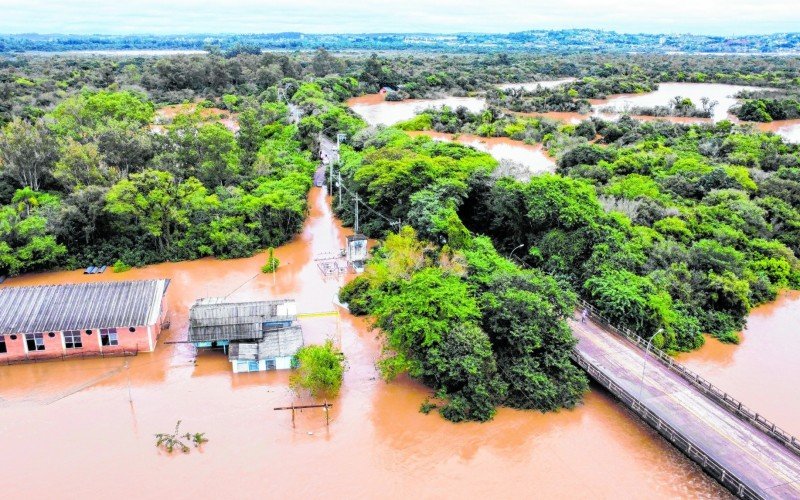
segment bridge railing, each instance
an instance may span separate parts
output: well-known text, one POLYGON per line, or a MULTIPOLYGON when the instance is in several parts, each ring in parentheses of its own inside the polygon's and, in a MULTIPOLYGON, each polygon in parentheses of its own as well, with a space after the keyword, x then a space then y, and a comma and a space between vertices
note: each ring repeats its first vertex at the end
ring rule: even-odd
POLYGON ((588 310, 592 319, 610 331, 628 340, 651 354, 670 370, 674 372, 690 383, 706 396, 724 409, 741 419, 750 423, 776 440, 798 456, 800 456, 800 440, 779 427, 775 423, 746 407, 743 403, 717 387, 698 374, 685 367, 659 348, 652 346, 647 349, 647 340, 629 329, 624 327, 619 328, 613 325, 607 318, 603 317, 595 307, 586 301, 579 299, 580 304, 588 310))
POLYGON ((751 499, 760 499, 764 497, 754 490, 734 474, 707 454, 679 431, 671 426, 658 415, 643 404, 635 397, 597 368, 575 349, 572 358, 593 378, 627 406, 665 438, 704 469, 707 473, 740 498, 751 499))

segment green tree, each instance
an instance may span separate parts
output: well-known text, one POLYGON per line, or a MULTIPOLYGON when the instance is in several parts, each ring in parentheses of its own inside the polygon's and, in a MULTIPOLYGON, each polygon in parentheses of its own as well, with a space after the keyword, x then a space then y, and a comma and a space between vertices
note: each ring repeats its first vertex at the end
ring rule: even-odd
POLYGON ((331 340, 327 340, 323 345, 310 345, 302 347, 297 353, 298 369, 290 376, 290 386, 296 391, 308 391, 313 398, 332 398, 337 396, 341 387, 345 366, 345 356, 335 348, 331 340))

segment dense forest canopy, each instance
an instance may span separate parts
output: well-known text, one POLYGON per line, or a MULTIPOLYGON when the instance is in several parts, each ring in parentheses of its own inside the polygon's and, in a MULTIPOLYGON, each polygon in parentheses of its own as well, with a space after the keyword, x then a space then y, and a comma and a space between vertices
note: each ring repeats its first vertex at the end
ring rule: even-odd
MULTIPOLYGON (((307 211, 306 201, 321 135, 346 134, 338 168, 345 190, 333 202, 344 223, 353 224, 355 196, 368 208, 360 213, 361 231, 383 240, 363 275, 343 289, 341 296, 354 313, 371 315, 385 342, 379 369, 387 379, 406 373, 423 381, 437 392, 424 408, 437 407, 449 420, 488 420, 500 406, 550 411, 577 405, 588 384, 568 358, 574 342, 566 322, 580 296, 589 300, 616 322, 656 338, 656 344, 672 351, 697 349, 707 333, 734 342, 751 308, 774 298, 780 289, 800 287, 800 149, 775 135, 725 121, 705 126, 590 118, 576 125, 512 114, 515 101, 567 106, 618 91, 645 91, 667 81, 743 83, 782 90, 742 96, 745 113, 760 99, 775 99, 787 114, 800 78, 798 58, 580 54, 563 56, 514 54, 471 55, 353 54, 338 57, 322 49, 309 53, 265 53, 241 47, 202 54, 155 57, 17 56, 0 60, 0 275, 118 262, 118 267, 208 256, 238 258, 285 242, 298 231, 307 211), (491 106, 477 114, 463 108, 426 111, 394 127, 370 127, 344 104, 348 98, 386 87, 394 88, 398 98, 485 93, 491 106), (556 173, 521 179, 508 178, 491 156, 461 145, 408 136, 406 130, 431 130, 540 143, 559 161, 556 173), (497 83, 559 78, 576 79, 553 90, 515 93, 496 90, 497 83)), ((777 115, 772 102, 762 108, 777 115)))

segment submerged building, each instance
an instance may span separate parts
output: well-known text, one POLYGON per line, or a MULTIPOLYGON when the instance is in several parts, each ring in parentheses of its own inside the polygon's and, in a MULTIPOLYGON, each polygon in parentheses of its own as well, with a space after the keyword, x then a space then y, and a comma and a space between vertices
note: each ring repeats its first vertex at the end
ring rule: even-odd
POLYGON ((166 320, 165 294, 170 280, 155 280, 129 281, 0 288, 0 362, 5 362, 98 355, 129 354, 154 351, 159 333, 166 320))
POLYGON ((247 302, 227 302, 221 298, 204 298, 195 302, 190 311, 188 341, 198 348, 220 348, 226 352, 235 373, 281 369, 294 368, 296 352, 303 346, 302 330, 297 324, 296 304, 294 300, 255 301, 247 302))

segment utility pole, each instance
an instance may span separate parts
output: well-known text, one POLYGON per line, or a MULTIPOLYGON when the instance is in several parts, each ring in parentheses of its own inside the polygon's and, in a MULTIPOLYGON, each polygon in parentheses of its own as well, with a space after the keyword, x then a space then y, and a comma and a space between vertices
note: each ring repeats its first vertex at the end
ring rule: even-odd
POLYGON ((357 234, 359 233, 359 208, 358 206, 359 202, 359 198, 357 194, 355 196, 355 208, 354 206, 355 216, 354 233, 357 234))
POLYGON ((333 160, 329 158, 329 184, 328 195, 332 195, 332 191, 333 171, 333 160))
POLYGON ((342 203, 342 183, 341 172, 339 171, 337 172, 338 176, 338 207, 340 210, 342 203))

